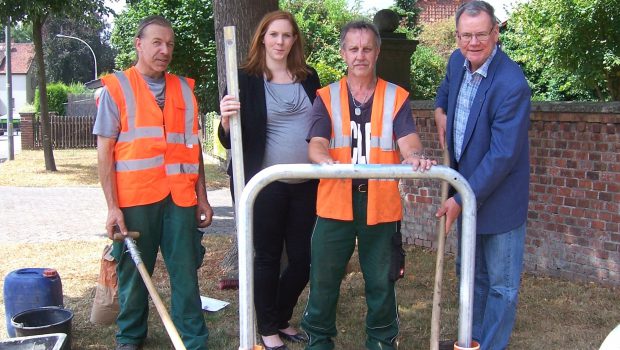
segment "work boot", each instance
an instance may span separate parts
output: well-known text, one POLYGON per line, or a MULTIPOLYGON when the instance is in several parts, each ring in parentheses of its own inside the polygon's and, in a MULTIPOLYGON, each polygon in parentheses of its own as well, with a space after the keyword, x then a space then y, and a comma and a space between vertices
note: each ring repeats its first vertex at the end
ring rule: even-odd
POLYGON ((120 343, 118 345, 117 343, 115 350, 138 350, 142 347, 138 344, 120 343))

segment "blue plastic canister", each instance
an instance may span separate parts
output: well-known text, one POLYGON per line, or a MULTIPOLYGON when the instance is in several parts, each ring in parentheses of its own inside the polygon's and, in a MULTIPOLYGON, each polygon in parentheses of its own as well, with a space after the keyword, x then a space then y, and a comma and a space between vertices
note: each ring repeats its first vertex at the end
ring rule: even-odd
POLYGON ((5 277, 4 284, 4 297, 6 326, 9 337, 15 337, 15 330, 11 323, 11 318, 15 315, 23 311, 39 307, 48 306, 57 306, 64 307, 61 278, 56 270, 47 268, 23 268, 11 272, 5 277))

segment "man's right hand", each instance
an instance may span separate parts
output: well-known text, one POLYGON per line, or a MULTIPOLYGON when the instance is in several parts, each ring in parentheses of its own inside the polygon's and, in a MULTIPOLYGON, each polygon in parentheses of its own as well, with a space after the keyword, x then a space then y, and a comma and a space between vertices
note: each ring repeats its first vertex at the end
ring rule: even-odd
POLYGON ((445 139, 447 120, 447 116, 445 111, 440 107, 439 107, 437 108, 436 108, 434 113, 435 121, 439 138, 440 146, 443 149, 445 149, 445 139))
POLYGON ((112 240, 114 239, 115 227, 117 226, 116 232, 120 232, 123 236, 126 236, 128 231, 124 221, 124 216, 119 207, 114 209, 108 209, 108 216, 106 222, 106 229, 108 237, 112 240))

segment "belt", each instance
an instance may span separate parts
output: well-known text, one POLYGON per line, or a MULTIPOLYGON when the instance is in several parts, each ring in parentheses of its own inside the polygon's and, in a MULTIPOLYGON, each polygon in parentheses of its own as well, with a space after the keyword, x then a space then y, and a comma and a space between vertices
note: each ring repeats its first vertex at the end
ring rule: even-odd
POLYGON ((353 190, 357 192, 364 193, 368 192, 368 185, 366 184, 361 184, 356 186, 355 187, 354 185, 353 190))

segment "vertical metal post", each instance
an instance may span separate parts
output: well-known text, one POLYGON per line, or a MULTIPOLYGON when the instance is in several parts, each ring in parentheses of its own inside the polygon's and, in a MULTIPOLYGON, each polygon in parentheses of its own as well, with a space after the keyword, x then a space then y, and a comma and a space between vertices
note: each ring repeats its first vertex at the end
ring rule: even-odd
POLYGON ((5 35, 6 51, 6 64, 5 68, 6 74, 7 102, 7 123, 8 145, 8 160, 14 160, 14 156, 13 117, 12 85, 11 49, 10 21, 10 16, 7 22, 5 35))
MULTIPOLYGON (((361 165, 339 164, 332 165, 288 164, 286 165, 275 165, 262 170, 252 178, 244 188, 239 203, 238 225, 239 243, 239 259, 251 264, 253 258, 252 239, 253 205, 258 193, 271 182, 282 179, 356 178, 383 179, 405 178, 430 179, 436 178, 449 182, 462 196, 462 218, 461 277, 460 283, 458 345, 464 347, 472 347, 473 292, 476 224, 476 201, 475 196, 469 184, 457 171, 445 166, 436 166, 425 172, 414 172, 409 165, 361 165)), ((240 293, 239 305, 240 321, 240 350, 249 350, 253 349, 255 334, 253 326, 254 315, 253 302, 251 294, 244 295, 240 293)), ((252 269, 242 270, 240 265, 239 276, 240 285, 247 285, 250 291, 253 287, 252 269)))
MULTIPOLYGON (((248 241, 240 238, 241 233, 239 215, 239 206, 241 195, 245 185, 241 128, 240 115, 238 113, 230 117, 230 131, 233 178, 235 214, 237 226, 238 244, 239 276, 247 276, 243 279, 239 278, 239 298, 247 303, 240 303, 239 308, 245 312, 253 315, 254 311, 253 295, 252 291, 253 275, 253 256, 249 257, 241 252, 249 251, 252 252, 252 236, 248 241)), ((228 95, 233 96, 238 99, 239 95, 237 64, 236 43, 235 26, 227 26, 223 28, 225 53, 227 88, 228 95)), ((240 319, 239 323, 240 331, 240 344, 254 344, 255 339, 254 318, 240 319)))

